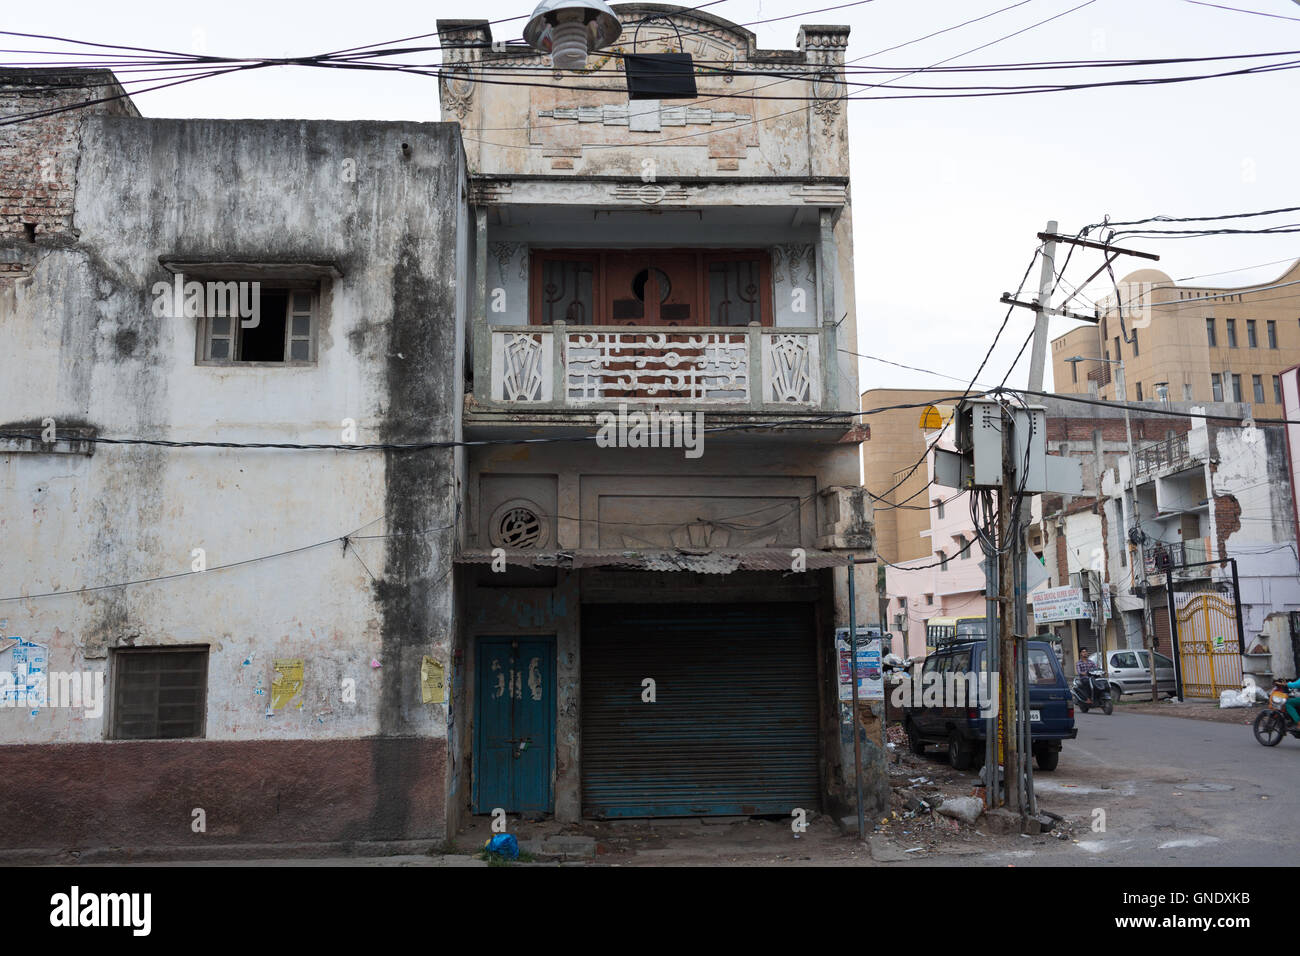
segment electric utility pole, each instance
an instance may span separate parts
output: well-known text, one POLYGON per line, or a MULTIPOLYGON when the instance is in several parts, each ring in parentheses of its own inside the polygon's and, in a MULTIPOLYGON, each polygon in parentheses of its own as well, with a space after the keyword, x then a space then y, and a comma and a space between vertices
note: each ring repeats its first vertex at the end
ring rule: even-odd
MULTIPOLYGON (((1021 535, 1010 535, 1011 528, 1028 524, 1030 504, 1023 500, 1017 513, 1012 515, 1009 501, 1015 486, 1015 463, 1007 461, 1014 453, 1014 444, 1008 445, 1009 427, 1004 434, 1004 474, 999 503, 999 540, 1008 551, 1000 567, 1001 641, 1001 673, 1003 706, 1010 702, 1003 724, 1006 742, 1007 795, 1009 807, 1024 814, 1035 810, 1031 767, 1032 731, 1028 710, 1027 666, 1024 641, 1029 639, 1025 587, 1026 542, 1021 535), (1013 772, 1016 786, 1010 786, 1013 772)), ((1064 307, 1077 291, 1055 308, 1050 304, 1057 272, 1054 261, 1057 243, 1102 250, 1107 260, 1077 288, 1081 289, 1121 255, 1131 255, 1158 261, 1157 255, 1116 248, 1110 245, 1057 234, 1058 221, 1048 221, 1045 231, 1036 236, 1043 244, 1038 295, 1032 303, 1021 302, 1004 293, 1001 302, 1030 309, 1036 314, 1028 387, 1029 392, 1042 392, 1047 348, 1049 315, 1060 315, 1099 324, 1099 317, 1067 311, 1064 307)))

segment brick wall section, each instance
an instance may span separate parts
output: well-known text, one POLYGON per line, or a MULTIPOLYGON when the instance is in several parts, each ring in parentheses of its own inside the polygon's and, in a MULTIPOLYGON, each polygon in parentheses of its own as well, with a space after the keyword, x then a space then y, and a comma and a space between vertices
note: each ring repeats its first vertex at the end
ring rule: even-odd
MULTIPOLYGON (((1100 430, 1104 441, 1111 442, 1126 442, 1126 431, 1124 418, 1057 418, 1049 417, 1046 422, 1047 442, 1092 442, 1094 430, 1100 430)), ((1169 416, 1138 417, 1134 414, 1132 422, 1134 446, 1148 442, 1164 440, 1170 431, 1181 436, 1190 430, 1190 420, 1169 416)))
MULTIPOLYGON (((0 126, 0 242, 10 243, 75 240, 72 219, 81 123, 87 114, 140 115, 128 97, 0 126)), ((123 90, 110 70, 30 70, 0 69, 0 119, 63 107, 121 94, 123 90)), ((0 256, 0 278, 26 271, 27 266, 19 255, 0 256)))
POLYGON ((1056 553, 1057 580, 1051 586, 1065 586, 1069 584, 1069 569, 1066 536, 1063 531, 1052 528, 1052 534, 1054 538, 1056 553))
POLYGON ((1242 511, 1240 504, 1235 496, 1215 494, 1214 498, 1215 518, 1215 524, 1217 539, 1217 553, 1220 558, 1220 566, 1224 568, 1227 564, 1227 540, 1229 536, 1241 529, 1240 519, 1242 511))

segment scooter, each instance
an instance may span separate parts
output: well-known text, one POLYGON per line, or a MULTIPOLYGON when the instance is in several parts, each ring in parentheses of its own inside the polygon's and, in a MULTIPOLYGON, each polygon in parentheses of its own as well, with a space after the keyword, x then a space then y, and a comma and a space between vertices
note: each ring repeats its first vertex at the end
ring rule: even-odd
POLYGON ((1072 685, 1072 693, 1080 709, 1086 713, 1092 706, 1100 707, 1107 716, 1113 713, 1113 707, 1110 686, 1104 675, 1098 672, 1094 672, 1084 676, 1077 676, 1072 685))
POLYGON ((1270 694, 1268 707, 1260 711, 1253 723, 1253 731, 1258 742, 1264 746, 1276 746, 1288 732, 1300 739, 1300 726, 1291 720, 1286 710, 1289 695, 1286 681, 1277 680, 1270 694))

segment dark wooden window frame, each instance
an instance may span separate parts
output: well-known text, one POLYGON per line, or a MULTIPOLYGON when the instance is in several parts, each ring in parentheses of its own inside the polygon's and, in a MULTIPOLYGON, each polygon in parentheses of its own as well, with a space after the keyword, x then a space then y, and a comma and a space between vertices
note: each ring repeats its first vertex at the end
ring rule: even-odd
POLYGON ((111 685, 107 725, 109 729, 108 738, 118 740, 159 740, 202 739, 206 737, 206 713, 208 698, 208 678, 210 646, 205 644, 185 645, 120 648, 113 649, 111 659, 111 685), (155 711, 152 735, 126 735, 121 732, 120 723, 122 718, 118 695, 122 694, 121 681, 125 668, 122 661, 129 657, 142 657, 148 655, 177 655, 186 654, 202 654, 201 678, 198 685, 200 710, 197 723, 197 733, 183 736, 161 736, 157 735, 158 717, 155 711))
MULTIPOLYGON (((237 358, 240 348, 242 332, 241 320, 235 316, 230 317, 229 336, 216 336, 229 339, 229 355, 224 358, 213 358, 210 354, 213 335, 212 320, 214 316, 201 316, 197 318, 196 365, 203 366, 254 368, 312 367, 318 364, 318 348, 323 294, 322 281, 314 279, 278 279, 270 281, 261 281, 264 292, 282 291, 289 293, 286 303, 284 357, 283 361, 248 361, 237 358), (304 313, 293 309, 293 296, 297 291, 311 294, 309 336, 294 336, 292 329, 293 318, 304 313), (296 339, 308 342, 308 359, 294 359, 290 357, 292 344, 296 339)), ((214 281, 234 281, 238 280, 215 279, 214 281)))
MULTIPOLYGON (((683 249, 670 247, 643 249, 636 248, 588 249, 532 249, 530 258, 529 325, 542 325, 542 273, 545 261, 589 261, 593 268, 592 294, 593 298, 592 325, 609 326, 623 324, 611 318, 606 269, 609 256, 643 255, 649 268, 655 267, 655 256, 676 257, 695 254, 695 287, 693 300, 701 317, 712 317, 709 300, 708 267, 715 262, 748 259, 759 262, 760 299, 760 324, 765 327, 773 326, 773 292, 770 253, 765 249, 683 249)), ((681 327, 715 327, 702 322, 681 327)), ((743 326, 715 326, 719 328, 743 328, 743 326)))

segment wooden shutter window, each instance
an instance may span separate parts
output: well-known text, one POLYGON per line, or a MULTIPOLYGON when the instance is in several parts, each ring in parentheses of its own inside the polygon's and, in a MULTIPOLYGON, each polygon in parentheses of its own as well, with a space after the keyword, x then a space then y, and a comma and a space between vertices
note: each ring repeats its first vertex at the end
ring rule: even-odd
POLYGON ((562 320, 573 325, 707 326, 745 326, 754 321, 769 327, 772 323, 771 263, 767 250, 705 250, 611 249, 607 250, 534 250, 531 261, 530 324, 545 325, 562 320))

